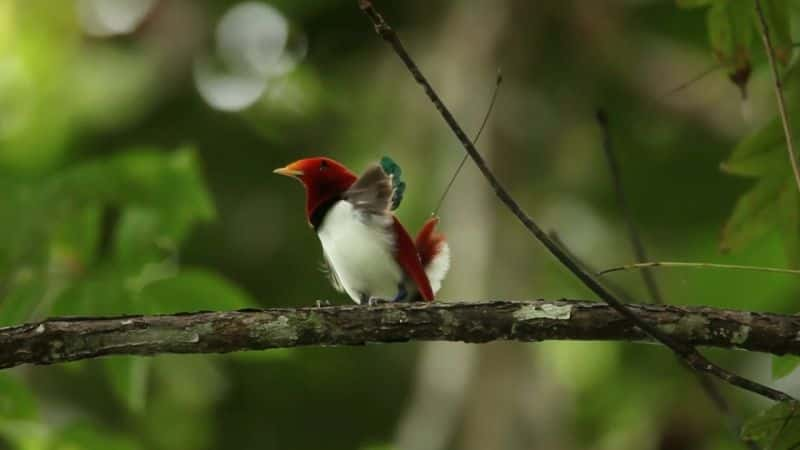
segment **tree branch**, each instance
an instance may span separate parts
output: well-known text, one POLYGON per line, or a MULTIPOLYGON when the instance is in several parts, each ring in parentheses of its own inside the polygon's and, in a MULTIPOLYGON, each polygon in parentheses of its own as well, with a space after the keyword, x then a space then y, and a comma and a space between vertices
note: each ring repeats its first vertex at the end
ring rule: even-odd
MULTIPOLYGON (((603 148, 611 175, 617 199, 617 204, 627 224, 628 234, 636 261, 640 263, 648 260, 646 249, 628 203, 623 185, 620 165, 614 150, 608 116, 604 109, 598 109, 596 118, 603 134, 603 148)), ((742 421, 734 412, 725 397, 708 374, 703 372, 693 371, 701 387, 707 396, 717 408, 728 420, 734 439, 739 439, 742 421)), ((655 305, 666 303, 653 273, 648 269, 642 269, 642 279, 655 305)), ((760 449, 754 442, 742 440, 743 445, 752 450, 760 449)), ((682 364, 687 365, 679 359, 682 364)))
POLYGON ((635 324, 649 335, 669 348, 695 370, 709 373, 733 385, 777 401, 794 400, 788 394, 765 386, 730 372, 716 365, 697 352, 691 345, 676 339, 656 326, 640 318, 611 292, 586 271, 554 242, 546 234, 525 212, 496 178, 479 152, 466 135, 463 130, 408 53, 397 35, 369 0, 358 0, 359 6, 374 25, 376 33, 391 46, 417 83, 421 85, 426 94, 498 197, 523 225, 554 257, 602 300, 624 317, 635 324))
MULTIPOLYGON (((0 369, 26 364, 53 364, 112 355, 151 355, 163 353, 223 353, 236 351, 307 346, 343 346, 414 341, 459 341, 477 343, 499 340, 534 342, 548 340, 578 340, 653 341, 641 329, 603 303, 571 300, 553 301, 538 300, 526 302, 509 301, 391 304, 368 307, 355 305, 314 308, 279 308, 225 312, 204 312, 149 316, 55 318, 36 323, 0 328, 0 369)), ((684 307, 628 304, 627 307, 671 337, 692 345, 739 349, 778 354, 800 354, 800 317, 700 307, 684 307)))

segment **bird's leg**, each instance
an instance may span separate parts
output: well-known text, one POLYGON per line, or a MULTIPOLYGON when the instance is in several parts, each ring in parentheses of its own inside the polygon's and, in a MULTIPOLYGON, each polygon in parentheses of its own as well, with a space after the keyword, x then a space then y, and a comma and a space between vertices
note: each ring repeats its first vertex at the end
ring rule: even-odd
POLYGON ((316 303, 316 308, 321 308, 324 306, 330 306, 331 304, 332 303, 328 300, 316 300, 315 305, 316 303))
POLYGON ((391 303, 391 300, 384 299, 376 297, 369 297, 367 304, 369 306, 376 306, 381 304, 390 303, 391 303))
POLYGON ((401 282, 398 286, 398 293, 394 299, 392 300, 395 302, 401 302, 407 299, 408 293, 406 288, 405 283, 401 282))
MULTIPOLYGON (((373 306, 385 303, 401 302, 407 299, 408 295, 408 292, 404 283, 401 282, 398 286, 398 292, 393 299, 387 299, 375 297, 370 296, 367 300, 366 305, 373 306)), ((363 294, 362 298, 366 296, 363 294)))

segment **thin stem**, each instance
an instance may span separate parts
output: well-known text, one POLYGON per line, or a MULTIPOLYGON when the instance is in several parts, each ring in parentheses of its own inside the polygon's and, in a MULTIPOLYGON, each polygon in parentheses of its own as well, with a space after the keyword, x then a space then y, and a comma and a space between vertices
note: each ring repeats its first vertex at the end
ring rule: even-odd
MULTIPOLYGON (((608 116, 605 110, 601 109, 597 113, 597 120, 603 134, 603 149, 606 156, 616 195, 618 206, 627 224, 629 239, 631 243, 636 260, 641 263, 648 260, 646 249, 633 217, 633 214, 629 207, 622 181, 622 172, 615 152, 611 135, 608 116)), ((736 415, 723 395, 708 374, 701 372, 693 372, 700 386, 707 396, 722 415, 726 418, 734 438, 738 440, 742 420, 736 415)), ((666 304, 652 271, 644 267, 641 272, 643 281, 655 304, 666 304)), ((740 441, 751 450, 757 450, 758 446, 754 442, 740 441)), ((679 360, 685 367, 685 361, 679 360)))
POLYGON ((679 92, 687 88, 693 84, 699 81, 722 67, 720 64, 714 64, 696 75, 688 80, 674 87, 663 94, 661 96, 658 100, 663 99, 679 92))
MULTIPOLYGON (((591 273, 595 273, 596 271, 591 265, 572 251, 561 238, 557 231, 551 229, 548 233, 549 237, 558 245, 561 247, 564 252, 580 266, 582 270, 591 273)), ((636 303, 635 299, 624 289, 609 280, 604 280, 604 284, 612 291, 616 294, 619 299, 626 303, 636 303)))
POLYGON ((535 238, 585 285, 622 316, 634 323, 650 336, 670 348, 696 370, 710 373, 733 385, 777 401, 791 400, 794 398, 787 394, 729 372, 712 363, 696 351, 693 347, 666 334, 655 325, 642 319, 618 300, 614 294, 604 287, 590 274, 584 271, 527 215, 494 175, 481 155, 415 63, 392 28, 387 23, 369 0, 359 0, 359 6, 373 24, 376 32, 383 40, 389 44, 404 64, 416 82, 420 84, 426 94, 489 184, 497 196, 535 238))
MULTIPOLYGON (((473 140, 473 145, 477 144, 482 134, 495 105, 500 86, 503 80, 502 76, 502 72, 498 70, 494 88, 490 103, 477 133, 473 140)), ((468 158, 468 154, 465 154, 454 172, 440 198, 432 214, 434 216, 438 216, 439 211, 441 208, 445 199, 468 158)))
POLYGON ((754 0, 757 13, 761 26, 761 34, 773 76, 774 82, 774 89, 778 105, 779 113, 784 130, 788 154, 793 173, 798 190, 800 190, 800 167, 798 167, 797 155, 795 151, 791 129, 783 93, 783 86, 776 60, 774 48, 770 34, 769 28, 762 7, 761 0, 754 0))
MULTIPOLYGON (((609 126, 607 113, 602 109, 597 112, 597 120, 601 128, 603 135, 603 149, 606 157, 613 182, 617 200, 618 206, 626 222, 629 236, 635 258, 639 262, 643 262, 648 260, 645 248, 639 232, 629 208, 626 196, 623 188, 621 171, 613 147, 609 126)), ((651 271, 647 269, 642 269, 642 278, 652 298, 654 303, 663 304, 664 300, 651 271)))
POLYGON ((791 275, 800 275, 800 270, 786 269, 770 267, 713 263, 703 262, 684 262, 661 261, 657 262, 644 262, 614 267, 603 270, 597 273, 598 277, 610 273, 625 270, 634 270, 639 269, 646 270, 649 268, 668 267, 696 268, 747 271, 764 272, 791 275))

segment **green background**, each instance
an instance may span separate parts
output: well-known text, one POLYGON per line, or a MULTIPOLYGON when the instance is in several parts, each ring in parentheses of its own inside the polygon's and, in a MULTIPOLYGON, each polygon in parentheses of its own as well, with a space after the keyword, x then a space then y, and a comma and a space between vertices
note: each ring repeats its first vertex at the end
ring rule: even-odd
MULTIPOLYGON (((288 73, 260 77, 266 90, 251 106, 238 111, 215 110, 198 91, 198 62, 205 55, 224 71, 235 69, 215 45, 215 29, 237 1, 160 0, 130 32, 101 36, 90 34, 78 13, 92 1, 0 0, 0 324, 10 325, 57 315, 97 315, 313 305, 318 298, 346 305, 351 300, 334 292, 321 272, 320 245, 305 220, 301 187, 270 172, 298 158, 326 154, 358 172, 386 153, 401 164, 408 187, 398 216, 415 233, 435 206, 463 151, 424 95, 352 0, 266 2, 291 25, 290 48, 299 59, 288 73)), ((599 269, 633 261, 593 114, 601 105, 608 111, 629 205, 653 260, 699 261, 789 267, 799 262, 800 211, 777 118, 772 81, 750 1, 567 0, 551 1, 500 0, 438 1, 376 2, 465 129, 474 134, 488 106, 498 68, 505 79, 479 148, 520 204, 590 266, 599 269), (745 94, 728 77, 751 70, 745 94), (679 90, 673 90, 710 67, 716 70, 679 90)), ((663 348, 623 343, 547 343, 535 344, 408 344, 281 350, 237 354, 111 358, 47 367, 22 367, 0 373, 0 448, 19 449, 601 449, 743 449, 693 377, 663 348)), ((452 248, 452 266, 439 300, 594 298, 523 231, 468 162, 439 214, 452 248)), ((796 313, 799 279, 783 275, 664 268, 655 274, 668 303, 796 313)), ((790 115, 797 102, 792 42, 800 39, 800 6, 787 0, 764 0, 786 84, 790 115)), ((769 356, 712 350, 707 355, 738 373, 772 384, 769 356)), ((720 386, 743 420, 769 404, 761 398, 720 386)), ((609 275, 641 301, 650 300, 636 272, 609 275)), ((791 374, 774 385, 799 395, 800 377, 791 374)))

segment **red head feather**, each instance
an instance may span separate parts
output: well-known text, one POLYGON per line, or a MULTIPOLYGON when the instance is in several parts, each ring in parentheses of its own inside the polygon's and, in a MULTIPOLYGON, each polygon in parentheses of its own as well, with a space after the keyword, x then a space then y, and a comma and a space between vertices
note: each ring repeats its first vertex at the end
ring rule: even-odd
POLYGON ((309 221, 317 207, 339 196, 344 192, 356 181, 357 177, 344 166, 337 161, 324 157, 313 157, 299 160, 288 165, 283 168, 277 169, 273 172, 283 175, 291 176, 301 181, 306 188, 306 214, 309 221))

